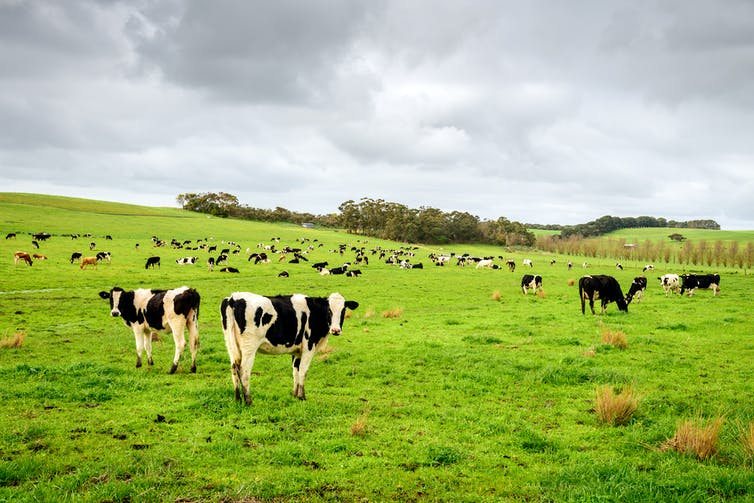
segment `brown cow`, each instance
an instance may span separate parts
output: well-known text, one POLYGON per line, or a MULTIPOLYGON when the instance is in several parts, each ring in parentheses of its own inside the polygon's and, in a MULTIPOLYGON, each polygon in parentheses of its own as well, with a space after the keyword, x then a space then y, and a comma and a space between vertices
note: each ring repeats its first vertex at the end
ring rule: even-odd
POLYGON ((86 266, 89 265, 93 265, 96 270, 97 266, 97 258, 95 257, 83 257, 82 256, 81 261, 80 269, 82 269, 86 266))
POLYGON ((29 266, 32 266, 33 262, 31 256, 26 252, 20 251, 16 251, 14 254, 14 265, 17 265, 18 261, 21 260, 25 261, 29 266))
POLYGON ((34 255, 33 253, 33 258, 40 260, 46 260, 47 258, 46 256, 41 254, 35 253, 34 255))

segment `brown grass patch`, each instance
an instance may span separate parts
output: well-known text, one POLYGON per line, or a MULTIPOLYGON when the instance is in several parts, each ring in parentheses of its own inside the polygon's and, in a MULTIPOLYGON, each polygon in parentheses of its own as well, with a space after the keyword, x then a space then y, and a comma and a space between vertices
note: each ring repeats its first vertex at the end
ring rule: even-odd
POLYGON ((0 347, 5 348, 19 348, 23 346, 23 343, 26 336, 26 333, 22 331, 18 331, 12 336, 8 337, 4 337, 0 342, 0 347))
POLYGON ((602 341, 604 344, 611 345, 620 349, 625 349, 629 346, 626 340, 626 335, 623 331, 617 330, 603 329, 602 334, 602 341))
POLYGON ((624 425, 628 423, 637 409, 639 404, 639 398, 636 393, 634 385, 631 385, 620 392, 616 394, 611 386, 606 386, 598 387, 596 391, 596 411, 598 419, 601 423, 616 426, 624 425))
POLYGON ((592 346, 584 352, 583 355, 587 357, 593 357, 596 355, 596 351, 594 346, 592 346))
POLYGON ((572 278, 568 279, 568 283, 567 281, 568 286, 574 286, 575 284, 575 280, 572 278))
POLYGON ((724 416, 719 416, 712 419, 705 424, 700 426, 689 420, 679 422, 674 436, 663 443, 661 447, 662 451, 673 450, 682 454, 690 455, 702 460, 708 459, 716 455, 720 429, 724 421, 724 416))
POLYGON ((317 350, 317 361, 325 361, 335 352, 335 348, 331 347, 329 343, 322 347, 317 350))
POLYGON ((404 311, 400 308, 396 308, 388 310, 382 312, 382 317, 385 318, 398 318, 402 316, 403 312, 404 311))
POLYGON ((536 295, 537 295, 538 298, 543 299, 545 297, 545 293, 543 289, 539 289, 541 290, 538 290, 536 295))
POLYGON ((372 317, 376 314, 374 310, 374 309, 369 308, 371 309, 366 310, 363 315, 363 318, 367 319, 372 317))
POLYGON ((500 301, 501 297, 501 293, 499 290, 495 290, 492 294, 492 300, 495 301, 500 301))
POLYGON ((352 436, 363 437, 367 434, 368 430, 368 418, 370 411, 368 408, 363 413, 359 415, 354 423, 351 427, 350 430, 352 436))

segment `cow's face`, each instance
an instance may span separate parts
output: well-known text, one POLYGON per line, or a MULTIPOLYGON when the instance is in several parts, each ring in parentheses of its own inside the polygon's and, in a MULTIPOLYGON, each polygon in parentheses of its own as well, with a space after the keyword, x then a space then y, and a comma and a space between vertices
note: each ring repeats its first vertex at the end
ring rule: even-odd
POLYGON ((329 333, 337 336, 341 334, 343 321, 345 316, 345 309, 348 308, 354 310, 359 306, 358 302, 352 301, 346 301, 343 296, 338 293, 332 293, 328 299, 328 315, 330 319, 330 326, 329 333))
POLYGON ((98 294, 104 299, 110 299, 111 316, 116 317, 120 316, 121 312, 119 306, 121 296, 124 291, 120 287, 115 287, 109 292, 103 291, 98 294))

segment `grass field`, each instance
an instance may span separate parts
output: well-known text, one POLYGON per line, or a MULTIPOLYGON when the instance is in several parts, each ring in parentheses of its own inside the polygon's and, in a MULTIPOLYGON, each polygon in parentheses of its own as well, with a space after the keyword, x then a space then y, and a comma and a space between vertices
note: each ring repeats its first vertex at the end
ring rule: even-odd
MULTIPOLYGON (((282 245, 314 246, 308 258, 336 265, 353 258, 353 252, 335 253, 336 245, 391 249, 407 246, 326 230, 218 219, 168 208, 149 208, 83 200, 19 194, 0 194, 0 231, 17 233, 16 239, 0 240, 0 400, 0 500, 17 501, 597 501, 750 501, 754 490, 751 384, 754 380, 751 300, 752 277, 739 269, 716 269, 721 275, 721 296, 699 290, 694 297, 664 296, 655 276, 681 269, 665 264, 652 273, 644 300, 620 314, 612 303, 605 315, 581 315, 577 287, 568 285, 585 271, 565 268, 568 259, 579 265, 583 258, 473 246, 413 249, 423 270, 401 270, 370 255, 361 277, 320 276, 305 263, 253 265, 245 257, 276 236, 282 245), (251 379, 252 407, 235 403, 219 315, 220 300, 235 290, 273 294, 299 292, 323 297, 335 290, 361 304, 344 323, 344 332, 312 363, 307 380, 307 401, 293 399, 289 357, 258 356, 251 379), (126 288, 192 286, 201 293, 199 371, 192 375, 187 350, 176 374, 168 376, 174 344, 166 333, 154 345, 155 366, 137 369, 133 336, 97 294, 116 285, 126 288), (544 277, 544 295, 522 295, 519 285, 522 273, 531 272, 431 266, 427 256, 431 250, 534 260, 533 272, 544 277), (241 271, 238 275, 207 271, 207 252, 152 247, 152 235, 168 240, 236 241, 243 250, 228 263, 241 271), (639 405, 625 425, 613 426, 598 419, 597 391, 606 387, 618 393, 634 387, 639 405), (710 455, 700 456, 670 448, 679 445, 684 422, 701 427, 723 419, 710 455), (113 262, 82 270, 68 260, 74 251, 92 254, 110 250, 113 262), (14 266, 12 257, 15 250, 44 253, 49 259, 14 266), (30 233, 46 231, 54 236, 32 250, 30 233), (160 269, 144 270, 145 259, 154 254, 162 257, 160 269), (176 258, 198 255, 200 264, 179 267, 176 258), (284 269, 291 277, 276 277, 284 269)), ((591 260, 590 273, 614 274, 625 289, 644 264, 623 261, 624 271, 614 270, 614 260, 591 260)))

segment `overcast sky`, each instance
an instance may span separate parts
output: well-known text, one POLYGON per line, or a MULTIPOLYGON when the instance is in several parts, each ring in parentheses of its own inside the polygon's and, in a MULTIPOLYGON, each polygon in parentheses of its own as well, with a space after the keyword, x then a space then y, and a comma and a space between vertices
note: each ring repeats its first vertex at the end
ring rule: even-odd
POLYGON ((341 202, 367 197, 419 207, 468 212, 486 220, 506 217, 520 222, 578 224, 609 214, 622 217, 646 215, 679 220, 713 218, 727 229, 754 229, 754 4, 751 0, 603 1, 414 0, 128 1, 48 1, 0 0, 0 190, 67 195, 156 206, 175 206, 178 193, 228 191, 248 206, 323 214, 336 212, 341 202))

